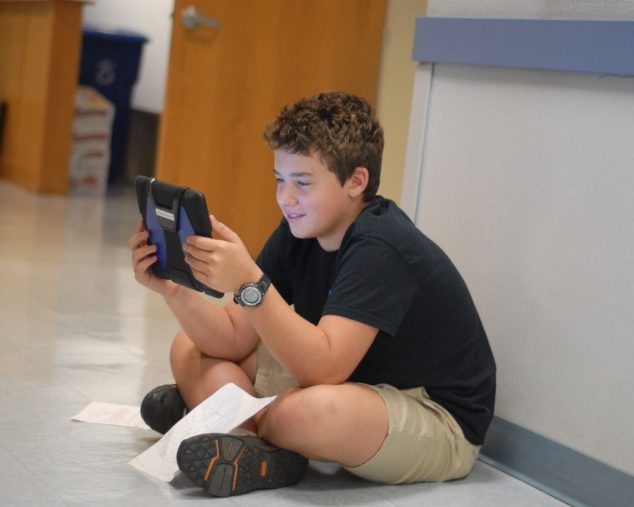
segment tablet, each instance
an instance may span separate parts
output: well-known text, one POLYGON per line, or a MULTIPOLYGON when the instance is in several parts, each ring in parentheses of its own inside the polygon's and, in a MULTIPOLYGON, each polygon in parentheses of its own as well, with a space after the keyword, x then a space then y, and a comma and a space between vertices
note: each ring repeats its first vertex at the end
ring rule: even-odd
POLYGON ((150 267, 155 275, 163 279, 168 279, 187 287, 219 298, 225 295, 209 287, 196 280, 188 264, 186 263, 182 246, 190 235, 211 237, 211 225, 204 195, 200 192, 188 188, 175 185, 144 176, 137 176, 134 183, 139 207, 146 228, 149 232, 149 243, 157 245, 157 261, 150 267))

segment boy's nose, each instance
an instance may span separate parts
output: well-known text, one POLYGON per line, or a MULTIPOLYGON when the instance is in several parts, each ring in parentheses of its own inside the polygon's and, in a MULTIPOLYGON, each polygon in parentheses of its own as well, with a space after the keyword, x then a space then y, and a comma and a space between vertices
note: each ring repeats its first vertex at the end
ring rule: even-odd
POLYGON ((297 200, 292 190, 289 185, 284 185, 278 192, 278 200, 281 205, 293 205, 297 203, 297 200))

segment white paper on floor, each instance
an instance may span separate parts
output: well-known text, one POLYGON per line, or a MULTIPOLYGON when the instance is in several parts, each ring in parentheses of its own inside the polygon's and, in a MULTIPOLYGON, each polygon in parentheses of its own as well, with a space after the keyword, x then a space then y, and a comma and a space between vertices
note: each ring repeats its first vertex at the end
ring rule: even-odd
POLYGON ((223 387, 202 403, 196 407, 168 431, 157 443, 129 462, 132 466, 161 480, 169 482, 176 476, 179 470, 176 461, 176 453, 181 442, 185 439, 198 434, 215 432, 222 433, 227 433, 254 415, 273 401, 275 396, 264 398, 255 398, 234 384, 230 383, 223 387))
POLYGON ((72 418, 72 420, 80 422, 96 423, 146 429, 150 429, 141 417, 139 406, 124 405, 100 402, 92 402, 72 418))

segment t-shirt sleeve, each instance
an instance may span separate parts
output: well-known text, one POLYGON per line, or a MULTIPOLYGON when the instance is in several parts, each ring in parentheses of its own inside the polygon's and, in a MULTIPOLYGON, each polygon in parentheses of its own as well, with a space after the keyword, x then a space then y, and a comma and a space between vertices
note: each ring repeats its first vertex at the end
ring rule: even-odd
POLYGON ((287 243, 289 242, 290 232, 287 225, 283 221, 271 235, 257 257, 256 262, 260 268, 271 279, 272 283, 288 304, 292 304, 293 296, 292 285, 287 272, 284 268, 288 268, 288 263, 284 256, 288 255, 289 248, 287 243))
POLYGON ((377 328, 393 336, 399 327, 405 315, 412 306, 414 299, 420 296, 420 285, 409 265, 387 242, 371 237, 361 237, 347 248, 340 261, 333 284, 322 314, 338 315, 364 323, 377 328))

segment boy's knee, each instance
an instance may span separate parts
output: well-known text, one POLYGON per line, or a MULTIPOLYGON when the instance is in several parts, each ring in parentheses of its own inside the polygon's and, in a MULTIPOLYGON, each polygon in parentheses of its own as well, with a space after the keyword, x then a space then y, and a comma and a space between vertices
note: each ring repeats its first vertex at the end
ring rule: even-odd
POLYGON ((172 361, 177 360, 182 357, 188 355, 193 351, 197 349, 193 342, 189 338, 186 333, 181 329, 175 336, 172 343, 170 353, 170 357, 172 361))
POLYGON ((194 357, 212 357, 202 348, 198 344, 194 343, 191 339, 183 330, 179 330, 175 336, 171 345, 170 356, 172 361, 180 359, 188 359, 194 357))
POLYGON ((320 427, 324 426, 336 410, 336 402, 331 391, 332 386, 319 385, 306 388, 297 387, 288 389, 278 396, 268 409, 262 429, 264 433, 279 435, 297 435, 307 431, 313 433, 320 427))

